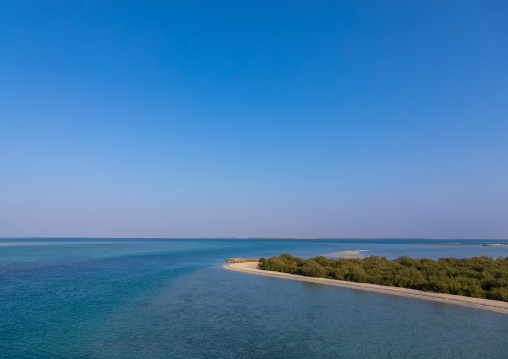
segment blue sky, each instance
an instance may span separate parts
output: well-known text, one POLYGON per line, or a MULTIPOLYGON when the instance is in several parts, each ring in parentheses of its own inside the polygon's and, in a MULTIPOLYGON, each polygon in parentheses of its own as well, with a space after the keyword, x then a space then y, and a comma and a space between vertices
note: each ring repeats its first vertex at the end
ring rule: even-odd
POLYGON ((3 1, 0 9, 0 236, 219 237, 223 236, 508 238, 508 4, 503 1, 301 1, 131 2, 3 1))

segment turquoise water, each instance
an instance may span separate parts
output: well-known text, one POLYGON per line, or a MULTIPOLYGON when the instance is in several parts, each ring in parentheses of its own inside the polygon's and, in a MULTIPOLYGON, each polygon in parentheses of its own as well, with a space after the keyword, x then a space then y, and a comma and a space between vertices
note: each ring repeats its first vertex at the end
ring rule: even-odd
POLYGON ((17 242, 11 246, 0 245, 0 358, 366 358, 504 358, 508 349, 508 316, 469 308, 348 289, 238 273, 221 269, 225 259, 231 257, 266 257, 286 252, 305 257, 349 250, 368 249, 366 253, 395 258, 401 255, 437 258, 441 257, 508 256, 508 247, 407 245, 407 242, 433 242, 428 240, 387 240, 207 239, 180 240, 146 239, 0 239, 0 243, 17 242))

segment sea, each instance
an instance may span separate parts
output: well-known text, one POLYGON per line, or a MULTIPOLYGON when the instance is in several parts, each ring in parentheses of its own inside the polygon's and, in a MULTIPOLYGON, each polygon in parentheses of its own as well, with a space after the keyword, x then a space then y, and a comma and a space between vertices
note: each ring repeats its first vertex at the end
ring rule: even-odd
MULTIPOLYGON (((441 243, 447 240, 402 239, 217 239, 103 238, 0 238, 0 358, 342 358, 508 358, 508 315, 417 299, 229 271, 223 268, 226 259, 232 257, 270 257, 285 253, 304 258, 344 251, 368 250, 362 254, 382 256, 392 259, 405 255, 416 258, 465 257, 483 256, 508 258, 508 247, 428 245, 424 243, 441 243)), ((508 244, 507 240, 459 240, 451 241, 469 244, 498 243, 508 244)))

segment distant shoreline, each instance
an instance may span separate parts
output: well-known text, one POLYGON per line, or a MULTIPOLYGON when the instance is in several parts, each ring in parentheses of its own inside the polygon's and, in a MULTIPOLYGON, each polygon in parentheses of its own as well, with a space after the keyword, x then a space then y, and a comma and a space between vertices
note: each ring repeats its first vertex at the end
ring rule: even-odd
POLYGON ((447 294, 421 291, 412 289, 353 282, 324 278, 309 277, 286 273, 263 270, 258 268, 259 262, 245 262, 243 263, 232 263, 224 265, 223 268, 239 272, 273 277, 277 278, 301 281, 349 288, 363 290, 380 293, 414 298, 463 306, 478 309, 486 310, 504 314, 508 314, 508 302, 476 298, 447 294))
POLYGON ((407 243, 405 244, 414 245, 447 245, 466 246, 484 246, 499 247, 508 246, 508 244, 490 243, 479 244, 467 243, 407 243))

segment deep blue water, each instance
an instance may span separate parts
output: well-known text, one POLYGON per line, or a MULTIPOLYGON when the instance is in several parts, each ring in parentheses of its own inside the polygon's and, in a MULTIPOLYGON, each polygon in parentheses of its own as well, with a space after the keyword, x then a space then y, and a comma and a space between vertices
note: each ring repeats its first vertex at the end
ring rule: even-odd
MULTIPOLYGON (((469 308, 329 286, 284 280, 223 270, 224 259, 231 257, 266 257, 288 252, 296 256, 307 257, 349 250, 368 249, 365 253, 395 258, 402 255, 436 258, 443 257, 508 256, 508 247, 407 245, 407 242, 433 242, 429 240, 386 240, 210 239, 34 239, 0 239, 0 243, 15 242, 22 245, 0 246, 0 358, 366 358, 505 358, 508 347, 508 316, 469 308)), ((469 243, 483 243, 471 239, 469 243)))

